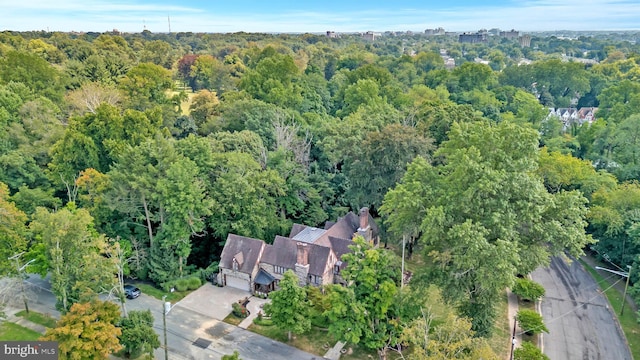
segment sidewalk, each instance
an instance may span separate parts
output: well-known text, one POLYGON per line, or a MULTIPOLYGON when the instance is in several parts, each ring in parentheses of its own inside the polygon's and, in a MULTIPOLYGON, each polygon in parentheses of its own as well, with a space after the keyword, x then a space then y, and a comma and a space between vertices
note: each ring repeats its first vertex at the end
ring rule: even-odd
POLYGON ((264 299, 253 296, 249 298, 249 302, 247 305, 247 309, 250 315, 237 325, 243 329, 247 329, 253 322, 254 319, 257 318, 258 313, 262 311, 263 313, 262 306, 266 303, 270 301, 269 299, 264 299))
POLYGON ((25 309, 23 309, 7 306, 4 311, 7 316, 5 321, 11 322, 32 330, 42 334, 46 333, 46 328, 39 324, 34 323, 22 317, 16 315, 15 314, 25 309))
MULTIPOLYGON (((508 301, 508 314, 510 330, 511 334, 510 338, 512 342, 513 338, 514 327, 515 325, 515 346, 513 349, 520 347, 522 342, 521 330, 520 327, 515 324, 516 323, 515 318, 519 308, 517 296, 507 289, 508 301)), ((511 352, 510 350, 508 359, 512 358, 511 357, 511 352)))

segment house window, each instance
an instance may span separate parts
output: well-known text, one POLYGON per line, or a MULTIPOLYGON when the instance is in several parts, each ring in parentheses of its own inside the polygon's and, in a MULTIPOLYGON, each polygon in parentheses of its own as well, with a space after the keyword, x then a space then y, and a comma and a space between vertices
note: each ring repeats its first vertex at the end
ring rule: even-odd
POLYGON ((233 260, 232 267, 234 271, 237 271, 238 269, 238 263, 236 259, 234 258, 233 260))
POLYGON ((338 275, 340 271, 340 266, 336 264, 334 267, 334 275, 338 275))
POLYGON ((274 272, 277 274, 283 274, 287 269, 283 267, 279 266, 274 266, 274 272))
POLYGON ((319 285, 321 284, 322 277, 315 275, 308 275, 308 280, 310 284, 319 285))

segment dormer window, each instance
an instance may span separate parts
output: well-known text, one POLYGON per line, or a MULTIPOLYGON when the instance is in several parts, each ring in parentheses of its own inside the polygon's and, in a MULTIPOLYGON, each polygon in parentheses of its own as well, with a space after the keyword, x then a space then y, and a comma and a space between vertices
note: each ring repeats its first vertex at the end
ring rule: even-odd
POLYGON ((342 262, 341 261, 337 261, 335 265, 334 266, 334 275, 338 275, 340 272, 340 268, 342 264, 342 262))
POLYGON ((235 257, 234 259, 233 257, 233 260, 232 267, 234 271, 237 271, 239 267, 238 262, 235 257))

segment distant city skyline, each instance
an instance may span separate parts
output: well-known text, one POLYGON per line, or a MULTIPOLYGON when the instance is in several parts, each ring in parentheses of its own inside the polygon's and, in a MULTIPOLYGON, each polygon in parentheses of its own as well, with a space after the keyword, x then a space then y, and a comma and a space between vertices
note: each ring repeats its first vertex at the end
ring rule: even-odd
POLYGON ((438 1, 382 1, 378 0, 360 1, 336 0, 314 1, 253 1, 185 0, 180 2, 164 0, 113 1, 103 0, 34 0, 14 1, 1 0, 0 30, 29 31, 33 30, 102 32, 117 29, 124 32, 140 32, 146 29, 152 32, 169 32, 169 22, 172 32, 264 32, 319 33, 329 30, 337 32, 394 31, 422 32, 426 29, 442 27, 449 31, 475 31, 479 29, 499 28, 503 30, 535 31, 574 30, 579 31, 640 30, 640 0, 466 0, 446 2, 438 1))

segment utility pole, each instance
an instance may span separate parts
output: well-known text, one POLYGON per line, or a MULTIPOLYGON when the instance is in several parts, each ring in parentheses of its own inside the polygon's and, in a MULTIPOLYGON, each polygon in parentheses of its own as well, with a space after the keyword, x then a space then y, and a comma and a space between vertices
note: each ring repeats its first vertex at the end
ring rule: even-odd
POLYGON ((167 337, 166 318, 166 314, 167 312, 165 302, 166 296, 165 294, 162 298, 163 306, 162 310, 163 318, 163 322, 164 342, 164 346, 165 360, 168 360, 168 352, 167 337))
POLYGON ((629 268, 629 272, 627 274, 625 287, 624 292, 622 305, 621 309, 620 316, 622 316, 624 311, 625 305, 627 301, 627 291, 629 284, 630 279, 630 275, 632 267, 630 266, 626 266, 629 268))
POLYGON ((403 288, 404 284, 404 269, 405 263, 404 265, 405 257, 405 247, 406 235, 403 234, 402 251, 402 256, 401 275, 401 288, 403 288))
POLYGON ((620 276, 626 277, 626 282, 623 296, 623 300, 620 313, 620 316, 622 316, 624 312, 625 305, 627 301, 626 297, 629 283, 630 275, 632 267, 628 265, 627 266, 630 270, 627 272, 618 271, 605 268, 599 266, 595 266, 596 271, 597 270, 601 270, 609 272, 616 274, 620 276))

